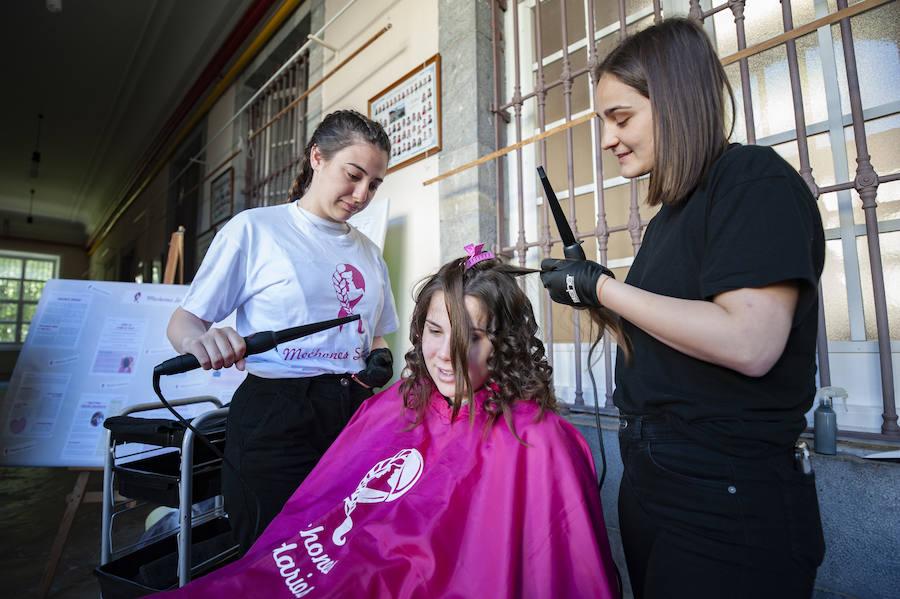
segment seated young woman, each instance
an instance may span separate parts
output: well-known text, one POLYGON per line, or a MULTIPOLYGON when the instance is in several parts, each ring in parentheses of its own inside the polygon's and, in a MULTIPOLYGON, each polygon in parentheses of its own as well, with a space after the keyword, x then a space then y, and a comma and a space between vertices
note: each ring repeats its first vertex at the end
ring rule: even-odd
POLYGON ((411 345, 401 381, 364 402, 351 421, 247 554, 240 560, 165 596, 169 597, 372 597, 411 598, 468 597, 513 598, 611 597, 619 595, 590 448, 579 432, 559 415, 551 384, 551 374, 530 302, 515 278, 532 271, 503 264, 479 246, 467 246, 469 257, 452 260, 418 286, 410 332, 411 345))

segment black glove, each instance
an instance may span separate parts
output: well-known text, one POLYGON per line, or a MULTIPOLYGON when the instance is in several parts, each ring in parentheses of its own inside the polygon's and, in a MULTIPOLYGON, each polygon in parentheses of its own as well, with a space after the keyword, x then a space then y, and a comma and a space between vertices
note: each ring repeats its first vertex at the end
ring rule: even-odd
POLYGON ((558 303, 578 307, 585 307, 590 306, 601 307, 596 290, 597 280, 604 274, 614 278, 613 272, 598 263, 588 260, 563 260, 547 258, 541 262, 541 279, 544 287, 548 289, 551 299, 558 303))
POLYGON ((360 383, 367 388, 380 387, 384 385, 390 380, 393 375, 393 361, 392 354, 389 348, 378 348, 371 351, 366 358, 366 367, 353 376, 360 383))

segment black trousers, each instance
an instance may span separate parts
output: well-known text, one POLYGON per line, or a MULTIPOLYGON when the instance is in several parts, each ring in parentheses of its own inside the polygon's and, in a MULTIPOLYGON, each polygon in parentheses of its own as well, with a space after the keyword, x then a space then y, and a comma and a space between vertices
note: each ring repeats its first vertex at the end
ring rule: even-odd
POLYGON ((792 447, 771 458, 755 459, 737 458, 700 445, 671 429, 663 421, 624 416, 620 420, 619 438, 624 467, 618 502, 620 526, 631 585, 636 599, 679 598, 811 598, 817 568, 824 556, 824 545, 813 473, 803 474, 794 468, 792 447))
POLYGON ((225 466, 222 476, 223 496, 234 536, 244 554, 261 534, 326 451, 364 400, 372 395, 372 391, 361 386, 346 375, 321 375, 316 377, 292 379, 267 379, 249 375, 234 394, 230 406, 227 424, 225 456, 239 472, 225 466))

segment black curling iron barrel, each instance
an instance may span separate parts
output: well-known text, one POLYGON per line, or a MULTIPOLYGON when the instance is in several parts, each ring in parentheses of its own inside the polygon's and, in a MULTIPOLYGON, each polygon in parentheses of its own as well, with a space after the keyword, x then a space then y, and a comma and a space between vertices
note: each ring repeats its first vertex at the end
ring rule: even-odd
MULTIPOLYGON (((244 338, 246 345, 245 357, 249 355, 261 353, 270 350, 280 343, 291 341, 295 339, 348 323, 360 319, 359 314, 344 317, 300 326, 277 331, 264 331, 254 333, 244 338)), ((196 357, 191 354, 183 354, 167 360, 154 367, 154 375, 171 375, 185 372, 201 367, 196 357)))
POLYGON ((585 260, 586 256, 580 241, 577 241, 562 210, 561 206, 542 166, 538 166, 537 171, 542 183, 546 197, 558 229, 564 248, 564 255, 567 259, 574 260, 585 260))

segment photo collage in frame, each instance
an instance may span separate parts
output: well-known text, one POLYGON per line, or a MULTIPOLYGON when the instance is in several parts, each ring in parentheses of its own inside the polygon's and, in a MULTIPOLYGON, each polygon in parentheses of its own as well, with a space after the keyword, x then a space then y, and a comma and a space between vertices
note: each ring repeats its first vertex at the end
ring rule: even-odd
POLYGON ((436 54, 383 91, 369 100, 369 117, 382 124, 391 141, 391 153, 387 172, 434 154, 441 149, 440 102, 440 56, 436 54))

